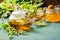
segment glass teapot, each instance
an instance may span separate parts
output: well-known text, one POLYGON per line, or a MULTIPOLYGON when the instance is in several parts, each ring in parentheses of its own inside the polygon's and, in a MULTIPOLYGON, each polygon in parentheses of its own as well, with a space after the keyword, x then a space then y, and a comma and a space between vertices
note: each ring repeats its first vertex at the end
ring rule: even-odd
POLYGON ((30 27, 32 24, 29 18, 29 21, 27 17, 26 19, 26 12, 22 10, 17 10, 13 12, 12 13, 10 16, 8 21, 9 25, 17 29, 18 30, 29 31, 30 29, 30 27), (28 22, 28 23, 27 24, 27 22, 28 22))
POLYGON ((46 16, 45 16, 47 21, 50 22, 60 22, 60 5, 55 5, 57 6, 51 5, 49 5, 46 11, 46 16))

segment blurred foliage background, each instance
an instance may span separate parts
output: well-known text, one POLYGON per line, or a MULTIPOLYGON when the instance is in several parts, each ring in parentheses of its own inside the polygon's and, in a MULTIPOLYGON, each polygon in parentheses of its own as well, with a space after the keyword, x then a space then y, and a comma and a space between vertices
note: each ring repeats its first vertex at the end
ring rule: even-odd
POLYGON ((43 4, 43 0, 3 0, 3 2, 0 3, 0 17, 2 17, 4 15, 4 17, 9 17, 9 16, 13 11, 17 9, 25 10, 28 11, 29 10, 29 11, 32 10, 33 11, 39 8, 38 7, 40 7, 43 4), (29 9, 30 9, 30 10, 29 9))

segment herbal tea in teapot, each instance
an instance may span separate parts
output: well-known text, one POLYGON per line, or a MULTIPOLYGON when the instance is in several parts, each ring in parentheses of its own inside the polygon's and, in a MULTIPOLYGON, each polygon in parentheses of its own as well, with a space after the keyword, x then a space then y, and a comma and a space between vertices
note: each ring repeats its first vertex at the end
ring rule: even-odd
POLYGON ((18 30, 29 31, 30 29, 30 27, 32 23, 30 19, 28 20, 26 19, 29 19, 25 17, 27 16, 25 11, 19 10, 13 12, 12 13, 9 18, 8 22, 10 25, 11 26, 17 29, 18 30))

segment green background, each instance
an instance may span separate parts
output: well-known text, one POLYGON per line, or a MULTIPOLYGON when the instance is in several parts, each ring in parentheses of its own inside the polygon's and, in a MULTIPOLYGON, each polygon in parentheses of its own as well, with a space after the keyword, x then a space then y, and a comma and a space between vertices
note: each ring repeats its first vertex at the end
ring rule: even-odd
MULTIPOLYGON (((25 33, 25 35, 13 36, 15 37, 11 40, 60 40, 60 23, 47 23, 47 26, 43 27, 39 27, 39 28, 35 25, 31 26, 35 29, 31 32, 25 33)), ((8 33, 4 31, 4 30, 0 28, 0 40, 9 40, 8 35, 8 33)), ((1 18, 0 20, 0 24, 1 24, 1 18)), ((5 21, 6 23, 6 18, 5 21)), ((1 26, 2 25, 0 25, 0 26, 1 26)))

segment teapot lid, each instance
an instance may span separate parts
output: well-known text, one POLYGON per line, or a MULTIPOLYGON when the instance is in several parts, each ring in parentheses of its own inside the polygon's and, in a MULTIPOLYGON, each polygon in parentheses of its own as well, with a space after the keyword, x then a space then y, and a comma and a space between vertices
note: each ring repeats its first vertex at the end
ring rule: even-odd
POLYGON ((12 13, 9 18, 9 20, 15 20, 23 18, 25 18, 26 14, 26 12, 21 10, 17 10, 13 12, 12 13))

